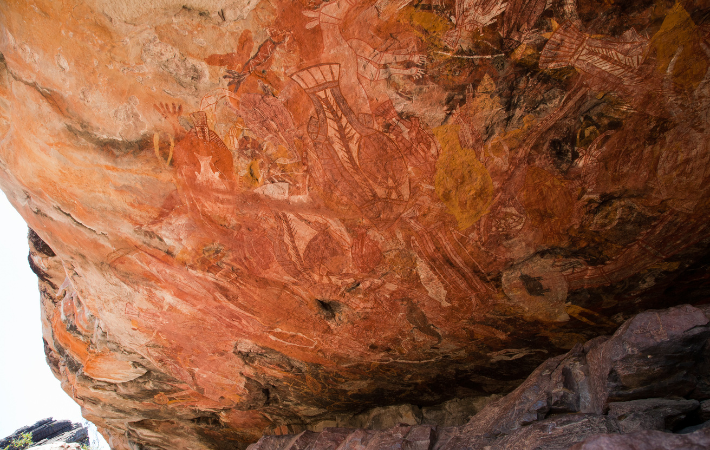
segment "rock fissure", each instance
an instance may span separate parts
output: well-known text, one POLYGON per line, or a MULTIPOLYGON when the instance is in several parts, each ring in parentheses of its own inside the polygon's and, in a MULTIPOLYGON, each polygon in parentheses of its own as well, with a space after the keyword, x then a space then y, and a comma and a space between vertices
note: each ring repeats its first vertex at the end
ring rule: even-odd
POLYGON ((95 230, 92 228, 85 225, 79 221, 74 218, 71 213, 65 211, 59 206, 55 206, 55 209, 67 217, 74 223, 84 229, 88 230, 97 235, 108 237, 108 234, 104 232, 100 232, 95 230))

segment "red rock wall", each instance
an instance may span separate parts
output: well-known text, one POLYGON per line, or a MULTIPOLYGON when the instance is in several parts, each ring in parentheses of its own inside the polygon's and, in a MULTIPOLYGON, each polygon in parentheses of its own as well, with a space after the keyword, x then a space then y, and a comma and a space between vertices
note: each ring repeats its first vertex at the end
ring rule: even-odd
POLYGON ((215 448, 219 442, 248 443, 266 431, 295 429, 345 413, 396 403, 434 404, 452 398, 508 393, 542 361, 602 333, 610 333, 629 316, 646 308, 704 301, 707 293, 708 217, 708 6, 701 2, 482 1, 268 0, 215 4, 137 1, 37 2, 0 3, 0 186, 50 251, 34 250, 31 260, 41 279, 48 360, 67 390, 120 449, 134 442, 155 447, 215 448))

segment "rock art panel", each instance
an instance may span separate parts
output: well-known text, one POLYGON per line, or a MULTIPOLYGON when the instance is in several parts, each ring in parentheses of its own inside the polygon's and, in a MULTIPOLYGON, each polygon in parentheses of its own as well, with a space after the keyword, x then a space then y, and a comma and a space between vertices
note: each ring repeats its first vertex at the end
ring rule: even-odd
POLYGON ((708 82, 710 74, 709 8, 701 2, 624 2, 497 0, 247 0, 221 4, 157 2, 37 2, 0 4, 0 186, 32 229, 30 264, 40 279, 47 360, 64 386, 119 449, 132 446, 215 448, 221 440, 242 448, 262 435, 301 431, 342 415, 410 401, 429 408, 455 398, 470 399, 508 393, 542 362, 599 335, 610 334, 629 317, 647 309, 708 301, 708 82))

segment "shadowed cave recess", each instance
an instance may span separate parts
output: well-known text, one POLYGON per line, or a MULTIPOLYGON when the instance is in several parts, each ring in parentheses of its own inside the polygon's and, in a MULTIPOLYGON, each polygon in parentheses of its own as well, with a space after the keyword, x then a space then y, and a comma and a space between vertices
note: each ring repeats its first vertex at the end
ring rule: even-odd
POLYGON ((12 1, 0 2, 0 187, 29 225, 30 267, 38 275, 46 361, 66 391, 116 450, 201 449, 277 450, 709 448, 710 301, 710 5, 706 1, 478 0, 124 0, 12 1))

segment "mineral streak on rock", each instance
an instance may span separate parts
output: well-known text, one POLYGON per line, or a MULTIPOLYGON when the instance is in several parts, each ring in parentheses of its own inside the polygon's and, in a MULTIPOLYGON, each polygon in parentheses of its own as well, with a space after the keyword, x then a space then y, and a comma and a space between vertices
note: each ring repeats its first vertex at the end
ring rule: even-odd
MULTIPOLYGON (((612 333, 631 316, 649 309, 707 302, 710 208, 708 200, 710 43, 710 7, 702 2, 487 0, 403 0, 65 1, 0 1, 0 187, 30 226, 30 266, 39 276, 46 358, 64 388, 116 448, 242 448, 264 436, 313 430, 354 417, 375 424, 375 409, 410 404, 412 417, 459 426, 478 400, 511 392, 540 364, 598 336, 612 333)), ((588 353, 601 361, 591 369, 619 376, 614 384, 589 384, 590 398, 573 400, 559 392, 561 404, 583 402, 585 414, 599 414, 602 403, 631 401, 639 388, 656 392, 652 370, 633 379, 618 368, 627 363, 588 353)), ((685 378, 679 374, 666 388, 680 397, 685 378)), ((651 411, 685 408, 658 404, 651 411)), ((668 336, 688 331, 670 327, 668 336)))

